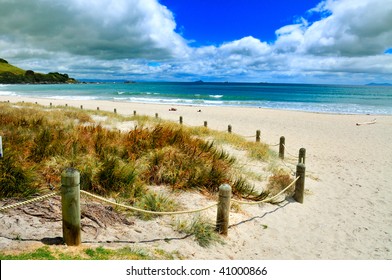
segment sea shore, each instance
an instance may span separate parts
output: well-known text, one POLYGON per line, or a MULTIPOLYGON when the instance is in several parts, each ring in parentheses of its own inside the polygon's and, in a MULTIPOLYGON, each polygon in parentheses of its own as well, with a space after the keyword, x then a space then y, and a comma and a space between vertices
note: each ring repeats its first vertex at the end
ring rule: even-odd
POLYGON ((166 242, 148 246, 159 246, 166 250, 179 250, 186 259, 330 259, 392 259, 392 194, 391 190, 392 180, 392 116, 327 114, 265 109, 259 108, 179 106, 101 101, 56 100, 6 96, 0 96, 0 102, 9 100, 11 103, 23 101, 46 105, 66 105, 86 109, 113 111, 115 107, 118 114, 132 115, 134 111, 141 115, 153 116, 157 113, 161 119, 176 121, 182 116, 184 125, 202 126, 205 120, 210 128, 224 131, 231 124, 233 132, 245 136, 254 135, 256 130, 261 130, 261 141, 270 144, 278 143, 281 136, 285 136, 287 152, 296 155, 301 147, 307 148, 306 167, 307 172, 305 200, 303 204, 290 201, 281 205, 268 205, 246 209, 255 218, 237 225, 230 230, 224 244, 205 249, 189 247, 185 240, 166 242))

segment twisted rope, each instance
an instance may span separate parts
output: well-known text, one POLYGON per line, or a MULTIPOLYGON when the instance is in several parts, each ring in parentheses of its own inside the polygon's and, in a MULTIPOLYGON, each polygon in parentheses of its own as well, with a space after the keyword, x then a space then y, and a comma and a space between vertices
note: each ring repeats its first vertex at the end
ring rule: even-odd
POLYGON ((240 201, 232 199, 231 201, 239 204, 256 205, 262 203, 263 203, 271 201, 283 193, 293 185, 300 177, 298 176, 284 189, 277 194, 270 198, 267 198, 260 201, 252 202, 240 201))
POLYGON ((285 152, 289 155, 295 158, 299 158, 298 157, 297 155, 294 155, 289 152, 288 152, 287 148, 285 144, 283 144, 284 148, 285 148, 285 152))
POLYGON ((266 144, 266 145, 271 147, 275 146, 279 146, 281 144, 279 143, 275 144, 266 144))
POLYGON ((194 210, 177 211, 173 212, 159 212, 147 210, 145 210, 137 208, 127 205, 117 203, 101 197, 82 190, 79 191, 84 194, 113 205, 121 207, 138 212, 142 213, 160 215, 170 215, 185 214, 199 212, 203 211, 218 205, 218 203, 215 203, 209 206, 202 208, 194 210))
POLYGON ((56 192, 39 197, 35 198, 22 202, 16 203, 11 205, 0 207, 0 211, 7 210, 13 208, 15 208, 21 206, 38 201, 43 200, 47 198, 49 198, 57 194, 56 192))

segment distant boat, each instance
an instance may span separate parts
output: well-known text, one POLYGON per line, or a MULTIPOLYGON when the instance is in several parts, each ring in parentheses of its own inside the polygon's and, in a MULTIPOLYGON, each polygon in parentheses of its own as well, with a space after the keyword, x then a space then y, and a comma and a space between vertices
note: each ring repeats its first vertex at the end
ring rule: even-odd
POLYGON ((199 84, 205 83, 201 80, 199 80, 197 81, 193 82, 199 84))

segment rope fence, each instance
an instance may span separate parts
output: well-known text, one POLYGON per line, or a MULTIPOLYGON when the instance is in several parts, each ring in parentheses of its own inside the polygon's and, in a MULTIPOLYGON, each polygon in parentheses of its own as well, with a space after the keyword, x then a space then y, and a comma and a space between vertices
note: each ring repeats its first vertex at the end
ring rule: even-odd
MULTIPOLYGON (((195 213, 204 211, 217 206, 216 231, 223 235, 227 235, 230 207, 231 203, 234 202, 239 204, 254 205, 273 201, 277 197, 284 193, 295 184, 295 189, 293 198, 299 203, 303 203, 305 178, 305 159, 306 149, 300 148, 298 157, 286 151, 285 136, 281 136, 279 144, 265 145, 272 146, 279 146, 279 158, 284 159, 286 153, 298 160, 297 168, 295 173, 289 166, 285 165, 292 170, 296 177, 288 186, 274 196, 258 201, 240 201, 231 198, 232 192, 230 185, 224 184, 219 187, 219 198, 218 202, 212 204, 198 209, 190 210, 166 212, 160 212, 141 209, 128 205, 118 203, 80 189, 80 174, 77 170, 70 168, 66 169, 61 176, 61 195, 63 230, 63 238, 66 244, 77 246, 81 244, 81 237, 80 233, 81 229, 80 194, 82 194, 109 204, 145 214, 162 215, 174 215, 195 213)), ((22 202, 0 207, 0 211, 3 211, 22 206, 55 196, 59 192, 54 192, 22 202)), ((256 130, 256 135, 242 137, 247 138, 251 138, 256 137, 256 142, 260 142, 261 134, 260 130, 256 130)), ((0 135, 0 159, 3 155, 2 148, 2 139, 0 135)), ((228 133, 232 133, 232 126, 228 125, 228 133)), ((179 119, 180 124, 184 123, 181 115, 179 119)), ((204 127, 207 127, 207 121, 204 121, 204 127)), ((157 112, 154 117, 159 118, 157 112)), ((133 111, 133 115, 136 116, 136 111, 133 111)), ((83 110, 83 104, 79 107, 83 110)), ((113 113, 117 113, 116 108, 113 113)))
POLYGON ((82 190, 80 190, 81 193, 96 199, 113 205, 116 206, 124 208, 141 213, 147 214, 162 215, 170 215, 187 214, 201 212, 209 209, 213 207, 218 205, 218 203, 215 203, 211 205, 199 209, 191 210, 180 211, 166 212, 162 211, 162 212, 153 211, 141 209, 127 205, 117 203, 104 198, 90 193, 86 191, 82 190))
POLYGON ((49 198, 58 194, 57 192, 53 192, 53 193, 48 194, 38 197, 25 201, 6 206, 0 207, 0 211, 8 210, 14 208, 26 205, 30 203, 32 203, 49 198))
MULTIPOLYGON (((212 204, 198 209, 180 211, 166 212, 161 212, 146 210, 111 201, 107 199, 80 189, 80 173, 75 169, 69 168, 64 171, 61 176, 61 200, 62 210, 63 238, 65 243, 70 246, 77 246, 81 244, 81 226, 80 195, 82 194, 109 204, 145 214, 162 215, 174 215, 195 213, 204 211, 217 206, 216 231, 223 235, 227 235, 229 220, 230 207, 232 202, 240 204, 255 205, 272 201, 286 191, 295 184, 295 190, 294 199, 303 204, 303 194, 304 186, 299 184, 304 184, 305 170, 301 174, 297 166, 297 177, 286 187, 274 196, 258 201, 249 202, 236 200, 231 198, 232 190, 230 185, 224 184, 219 187, 219 197, 218 202, 212 204)), ((22 206, 49 198, 59 194, 59 192, 54 192, 25 201, 6 206, 0 207, 0 211, 3 211, 22 206)), ((298 166, 302 165, 304 169, 304 164, 298 164, 298 166)))
POLYGON ((260 201, 251 202, 235 200, 236 199, 231 199, 231 201, 240 204, 253 205, 257 205, 261 203, 264 203, 272 201, 277 197, 284 193, 285 192, 291 187, 298 181, 300 177, 298 176, 286 187, 281 191, 272 197, 264 199, 260 201))

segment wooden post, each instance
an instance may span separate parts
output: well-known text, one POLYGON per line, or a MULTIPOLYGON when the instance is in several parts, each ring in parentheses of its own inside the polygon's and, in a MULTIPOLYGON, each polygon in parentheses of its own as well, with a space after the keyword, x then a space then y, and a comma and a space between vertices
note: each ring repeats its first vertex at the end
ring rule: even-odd
POLYGON ((297 202, 302 203, 303 203, 304 199, 304 195, 305 177, 305 165, 302 163, 298 163, 297 165, 296 174, 297 178, 299 176, 300 178, 296 181, 295 188, 294 198, 297 202))
POLYGON ((158 118, 158 113, 155 113, 155 118, 159 119, 158 118))
POLYGON ((52 107, 52 102, 50 102, 50 107, 52 107))
POLYGON ((83 109, 83 105, 80 105, 80 109, 84 110, 83 109))
POLYGON ((301 148, 299 151, 299 156, 298 163, 306 164, 305 163, 306 154, 306 150, 305 148, 301 148))
POLYGON ((136 117, 136 113, 137 114, 135 110, 133 112, 134 117, 135 115, 136 117))
POLYGON ((4 157, 3 156, 2 140, 2 136, 0 136, 0 158, 4 157))
POLYGON ((261 133, 260 130, 257 130, 256 133, 256 142, 260 142, 260 137, 261 133))
POLYGON ((284 159, 285 149, 285 138, 283 135, 281 138, 280 136, 279 151, 279 158, 284 159))
POLYGON ((101 110, 99 109, 101 108, 97 107, 97 111, 101 110))
POLYGON ((232 133, 232 126, 230 125, 228 125, 228 133, 232 133))
POLYGON ((63 234, 63 238, 65 243, 69 246, 77 246, 81 244, 81 227, 80 198, 80 174, 77 170, 72 168, 68 168, 62 173, 61 178, 61 194, 62 212, 63 234))
POLYGON ((118 109, 114 108, 114 114, 117 114, 117 110, 118 109))
POLYGON ((207 121, 204 121, 204 127, 207 127, 208 126, 207 121))
POLYGON ((68 107, 68 104, 65 104, 65 107, 68 107))
POLYGON ((182 126, 183 122, 183 117, 181 115, 179 118, 179 122, 182 126))
POLYGON ((231 186, 227 184, 224 184, 219 187, 219 198, 217 214, 216 229, 217 232, 223 235, 227 235, 228 233, 229 217, 230 210, 231 192, 231 186))

